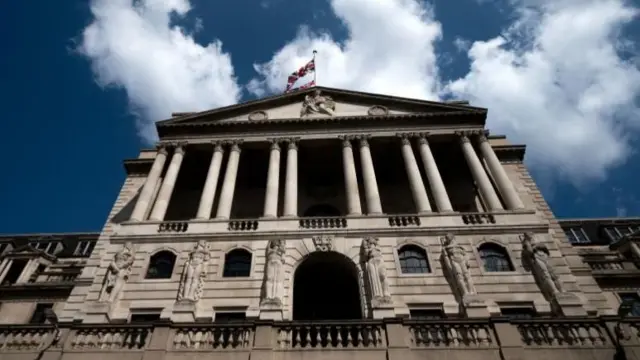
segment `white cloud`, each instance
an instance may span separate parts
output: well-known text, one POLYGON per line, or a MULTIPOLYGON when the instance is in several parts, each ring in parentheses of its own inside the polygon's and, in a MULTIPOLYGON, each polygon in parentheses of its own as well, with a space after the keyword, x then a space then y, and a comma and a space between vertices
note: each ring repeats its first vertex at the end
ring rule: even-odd
MULTIPOLYGON (((282 91, 288 74, 306 62, 314 49, 318 49, 317 72, 319 85, 427 99, 449 96, 470 99, 474 105, 489 107, 488 127, 495 133, 505 133, 515 141, 528 144, 528 161, 551 177, 564 176, 575 183, 604 177, 608 169, 623 162, 631 152, 627 132, 635 130, 639 112, 633 101, 640 93, 640 74, 634 64, 622 60, 617 51, 623 44, 618 32, 620 26, 632 20, 635 12, 620 0, 535 0, 511 1, 517 17, 500 37, 472 43, 468 51, 472 66, 467 76, 447 84, 439 79, 434 45, 441 37, 441 27, 430 9, 417 0, 331 0, 332 10, 350 32, 345 42, 337 42, 328 34, 317 34, 305 29, 275 54, 269 62, 255 66, 260 77, 250 83, 249 90, 257 94, 282 91)), ((460 47, 465 44, 460 38, 456 43, 460 47)))
POLYGON ((279 50, 269 62, 255 66, 256 70, 261 76, 260 80, 255 79, 250 83, 249 90, 258 94, 269 92, 283 92, 287 76, 310 59, 314 49, 318 51, 316 65, 319 85, 397 95, 436 99, 439 88, 434 43, 441 37, 441 25, 434 20, 431 9, 414 0, 332 0, 331 5, 334 12, 344 23, 349 31, 349 38, 343 43, 336 42, 328 33, 317 34, 303 27, 294 40, 279 50))
MULTIPOLYGON (((139 134, 145 142, 152 142, 157 138, 154 122, 168 118, 172 112, 204 110, 237 102, 240 97, 240 89, 237 85, 230 56, 222 51, 220 41, 216 40, 205 46, 198 44, 186 30, 171 24, 170 17, 174 16, 183 18, 191 8, 189 0, 92 0, 91 11, 94 17, 93 21, 84 31, 79 51, 90 59, 99 84, 103 86, 113 86, 125 89, 133 110, 138 114, 138 126, 139 134)), ((196 19, 195 29, 201 26, 196 19)))
POLYGON ((521 17, 500 37, 473 43, 468 53, 471 61, 471 71, 463 78, 449 84, 446 90, 460 97, 466 97, 474 103, 490 108, 489 127, 512 136, 514 141, 528 143, 528 157, 534 166, 568 178, 575 183, 604 178, 608 169, 623 162, 630 155, 629 132, 635 131, 640 123, 638 109, 634 102, 640 94, 640 73, 631 61, 623 61, 616 50, 623 42, 619 37, 620 26, 631 21, 636 12, 621 1, 579 0, 536 0, 525 3, 515 2, 521 17))

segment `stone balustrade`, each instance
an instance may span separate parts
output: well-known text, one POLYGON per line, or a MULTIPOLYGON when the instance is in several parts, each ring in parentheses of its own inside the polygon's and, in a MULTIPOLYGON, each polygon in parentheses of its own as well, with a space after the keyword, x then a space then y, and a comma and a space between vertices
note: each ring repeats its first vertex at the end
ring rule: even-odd
POLYGON ((258 233, 263 232, 298 232, 302 233, 311 231, 326 230, 338 233, 342 231, 369 231, 395 229, 422 229, 435 228, 453 231, 457 229, 473 230, 475 227, 484 228, 488 226, 496 227, 523 226, 539 227, 539 220, 533 211, 523 210, 519 211, 483 213, 446 213, 375 215, 363 215, 344 217, 284 217, 276 218, 192 220, 180 222, 156 222, 152 221, 134 222, 124 222, 115 227, 113 237, 118 238, 165 235, 170 236, 183 235, 245 233, 249 231, 258 233))
POLYGON ((626 351, 627 359, 640 359, 640 336, 637 322, 622 322, 624 336, 617 340, 615 319, 582 318, 551 319, 508 320, 499 319, 397 320, 327 321, 305 322, 252 322, 192 324, 174 324, 162 322, 154 324, 61 324, 59 341, 54 341, 56 330, 50 325, 22 325, 0 326, 0 358, 7 356, 24 356, 44 352, 58 353, 59 359, 78 358, 79 354, 118 352, 124 356, 129 352, 149 353, 150 358, 187 356, 191 359, 209 358, 215 352, 237 351, 251 357, 254 351, 261 354, 276 352, 293 352, 288 357, 295 356, 295 351, 315 351, 330 350, 333 358, 351 358, 354 350, 367 351, 370 355, 378 351, 380 358, 404 360, 421 359, 430 354, 436 358, 449 354, 456 359, 469 350, 483 350, 481 359, 536 359, 543 355, 545 359, 565 359, 567 349, 581 349, 586 359, 614 359, 618 343, 626 351))

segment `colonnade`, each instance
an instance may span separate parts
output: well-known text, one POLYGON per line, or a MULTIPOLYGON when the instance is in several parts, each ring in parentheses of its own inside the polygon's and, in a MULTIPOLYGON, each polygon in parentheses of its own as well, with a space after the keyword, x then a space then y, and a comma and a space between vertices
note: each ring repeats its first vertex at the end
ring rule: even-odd
MULTIPOLYGON (((481 132, 457 133, 464 157, 483 200, 489 211, 524 209, 523 204, 485 135, 481 132), (476 137, 482 158, 476 153, 469 137, 476 137), (491 179, 496 183, 496 192, 491 179)), ((427 134, 399 134, 402 155, 411 191, 418 213, 423 214, 432 212, 427 189, 420 173, 417 159, 412 147, 412 139, 417 141, 420 159, 424 167, 429 190, 434 200, 437 212, 452 212, 453 208, 430 147, 427 134)), ((358 184, 354 147, 359 151, 366 215, 376 215, 383 214, 379 191, 369 143, 370 135, 341 136, 344 178, 348 215, 355 216, 363 214, 358 184)), ((233 201, 241 152, 242 140, 225 142, 213 142, 213 153, 200 199, 196 218, 202 220, 210 219, 218 185, 225 148, 230 152, 214 219, 229 219, 233 201)), ((269 139, 270 149, 263 217, 268 218, 277 218, 280 179, 281 153, 285 148, 287 152, 285 177, 283 217, 298 217, 298 138, 269 139)), ((131 221, 143 221, 149 207, 153 206, 148 220, 163 221, 170 201, 185 153, 186 143, 173 144, 174 151, 153 204, 152 199, 168 156, 167 146, 160 146, 158 152, 131 216, 131 221)))

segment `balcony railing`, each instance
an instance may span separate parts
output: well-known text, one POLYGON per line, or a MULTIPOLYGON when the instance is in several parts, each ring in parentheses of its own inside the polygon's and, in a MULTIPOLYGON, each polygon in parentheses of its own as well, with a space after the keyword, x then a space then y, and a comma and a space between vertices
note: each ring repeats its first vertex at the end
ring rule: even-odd
MULTIPOLYGON (((50 325, 31 326, 23 325, 0 325, 0 358, 4 358, 4 353, 37 353, 43 351, 55 351, 63 353, 86 353, 81 356, 99 356, 105 352, 154 352, 150 358, 161 352, 172 353, 174 357, 207 358, 214 352, 237 351, 247 354, 256 351, 265 356, 265 352, 310 351, 331 350, 332 357, 353 358, 351 350, 364 350, 370 352, 381 352, 381 358, 398 356, 396 350, 404 348, 409 356, 420 358, 438 357, 438 351, 463 351, 470 356, 493 360, 504 358, 502 351, 533 353, 532 356, 560 356, 569 349, 591 349, 596 359, 611 359, 619 340, 614 336, 615 321, 611 320, 585 318, 580 319, 484 320, 461 319, 457 320, 412 320, 387 322, 382 320, 298 322, 279 322, 271 323, 251 322, 220 324, 173 324, 167 323, 147 324, 61 324, 60 338, 55 342, 55 329, 50 325), (483 352, 474 355, 470 350, 483 352), (435 351, 427 354, 424 350, 435 351)), ((624 323, 628 336, 619 343, 623 346, 640 346, 637 323, 624 323)))

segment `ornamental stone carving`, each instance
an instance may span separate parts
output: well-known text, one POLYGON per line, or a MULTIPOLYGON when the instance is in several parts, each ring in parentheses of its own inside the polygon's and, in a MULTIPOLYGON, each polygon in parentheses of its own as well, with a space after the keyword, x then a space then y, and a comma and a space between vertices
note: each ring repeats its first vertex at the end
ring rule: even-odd
POLYGON ((201 298, 204 288, 204 282, 206 278, 209 262, 211 257, 210 253, 210 249, 206 241, 200 239, 191 252, 188 260, 185 265, 181 279, 178 295, 178 301, 187 301, 196 302, 201 298))
POLYGON ((528 232, 520 236, 522 244, 522 258, 523 264, 526 270, 531 272, 536 282, 544 295, 549 299, 553 299, 560 293, 566 292, 553 267, 549 262, 549 251, 546 245, 536 241, 534 233, 528 232))
POLYGON ((249 120, 254 121, 267 120, 268 118, 268 114, 264 111, 256 111, 249 114, 248 117, 249 120))
POLYGON ((331 97, 329 96, 322 95, 320 90, 316 90, 311 94, 306 95, 301 108, 300 116, 303 117, 307 115, 318 114, 322 114, 332 116, 335 114, 335 103, 331 97))
POLYGON ((363 239, 363 247, 366 271, 371 294, 371 301, 372 307, 379 307, 387 304, 391 304, 391 296, 389 282, 380 247, 378 238, 368 237, 363 239))
POLYGON ((117 301, 127 281, 128 281, 134 259, 134 254, 133 245, 130 243, 126 243, 122 249, 114 255, 114 257, 107 269, 103 282, 98 301, 111 303, 117 301))
POLYGON ((333 237, 331 236, 314 236, 312 239, 313 242, 317 251, 325 252, 334 250, 333 249, 333 237))
POLYGON ((475 286, 474 286, 469 269, 469 262, 464 247, 460 246, 452 233, 448 233, 440 240, 443 245, 442 254, 442 258, 445 270, 447 271, 453 283, 454 289, 465 302, 468 297, 476 294, 475 286))
POLYGON ((285 250, 286 244, 285 240, 278 239, 270 240, 267 250, 267 255, 264 283, 264 296, 261 302, 262 305, 281 307, 283 303, 284 291, 284 276, 285 250))
POLYGON ((389 112, 387 108, 383 106, 377 105, 373 105, 375 106, 370 107, 367 112, 368 115, 373 116, 387 115, 389 112))

